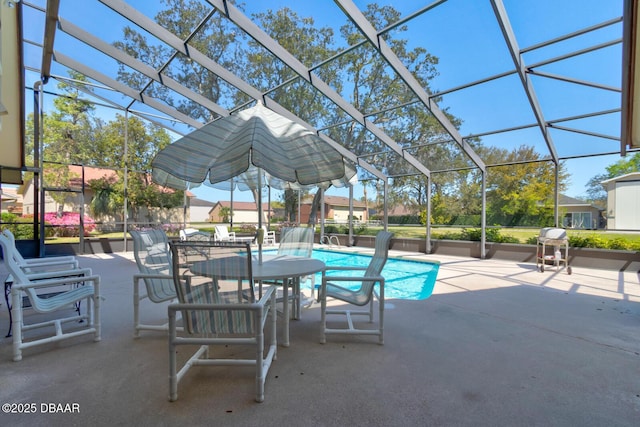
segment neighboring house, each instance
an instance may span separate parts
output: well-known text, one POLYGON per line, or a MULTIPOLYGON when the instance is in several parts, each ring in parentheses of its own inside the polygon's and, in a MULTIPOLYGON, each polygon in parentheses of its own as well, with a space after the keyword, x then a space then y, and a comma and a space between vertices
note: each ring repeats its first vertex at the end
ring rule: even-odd
POLYGON ((640 172, 634 172, 600 182, 607 190, 607 228, 611 230, 640 230, 640 172))
MULTIPOLYGON (((233 204, 229 201, 217 201, 209 211, 208 216, 209 222, 217 223, 226 222, 232 222, 235 224, 241 224, 245 223, 250 224, 258 224, 258 219, 257 204, 254 202, 248 202, 234 201, 233 204), (233 209, 233 222, 230 217, 225 219, 224 210, 226 208, 230 214, 232 207, 233 209)), ((263 202, 263 223, 267 224, 268 212, 268 204, 263 202)), ((270 213, 273 217, 273 212, 270 213)))
MULTIPOLYGON (((115 170, 92 167, 73 166, 68 166, 71 177, 67 187, 56 189, 55 192, 65 194, 63 210, 68 211, 80 211, 80 205, 84 205, 85 212, 89 215, 89 207, 94 195, 89 185, 91 181, 103 178, 110 179, 118 179, 115 170)), ((184 216, 184 207, 169 209, 155 208, 150 212, 143 208, 139 212, 140 219, 129 218, 134 222, 144 223, 150 221, 164 223, 175 223, 190 222, 190 200, 196 196, 192 193, 187 191, 187 199, 186 220, 184 216)), ((34 214, 34 189, 33 180, 27 180, 17 191, 23 195, 23 207, 21 215, 34 214)), ((45 191, 44 212, 57 212, 61 204, 57 202, 51 196, 51 191, 45 191)), ((115 218, 104 218, 104 222, 122 222, 122 214, 115 218)), ((169 188, 162 191, 174 191, 169 188)))
POLYGON ((209 213, 215 204, 212 202, 200 199, 196 197, 192 197, 189 201, 189 211, 190 222, 195 223, 210 222, 209 213))
POLYGON ((0 211, 6 214, 6 212, 15 214, 20 215, 22 214, 22 196, 18 193, 16 188, 9 188, 3 187, 0 192, 0 211))
MULTIPOLYGON (((55 192, 64 194, 64 210, 78 210, 81 204, 85 204, 85 211, 88 212, 88 206, 93 198, 93 192, 89 187, 89 182, 98 179, 116 177, 115 171, 108 169, 89 167, 84 167, 73 165, 68 167, 70 176, 68 186, 61 188, 55 192), (82 178, 84 174, 84 194, 82 193, 83 187, 82 178)), ((35 198, 33 180, 29 179, 20 188, 24 200, 23 205, 23 215, 34 214, 34 202, 35 198)), ((44 212, 57 212, 60 204, 53 199, 51 191, 45 191, 44 212)))
POLYGON ((604 228, 605 224, 603 213, 605 208, 589 203, 579 199, 569 197, 561 194, 559 197, 558 207, 561 213, 562 217, 561 223, 563 228, 582 229, 599 229, 604 228))
MULTIPOLYGON (((324 215, 326 220, 332 220, 336 223, 348 223, 349 213, 349 198, 347 197, 324 195, 324 215)), ((366 204, 362 201, 353 200, 353 216, 355 220, 365 222, 369 220, 366 204)), ((300 208, 300 224, 304 224, 308 223, 312 205, 313 197, 308 197, 302 200, 300 208)), ((317 218, 320 219, 321 209, 317 214, 317 218)))

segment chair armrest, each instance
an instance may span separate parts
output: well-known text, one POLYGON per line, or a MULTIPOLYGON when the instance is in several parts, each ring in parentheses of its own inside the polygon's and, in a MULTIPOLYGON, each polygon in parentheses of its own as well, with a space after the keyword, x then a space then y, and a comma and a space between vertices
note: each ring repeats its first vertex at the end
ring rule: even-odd
POLYGON ((65 260, 67 261, 59 260, 45 260, 43 257, 42 261, 29 261, 25 260, 25 263, 20 264, 20 268, 32 270, 41 269, 45 269, 53 267, 60 267, 64 266, 68 268, 79 268, 79 262, 76 260, 65 260))
POLYGON ((359 281, 357 282, 367 281, 384 282, 384 276, 323 276, 323 283, 330 281, 359 281))
POLYGON ((75 256, 55 256, 53 257, 31 258, 24 259, 24 263, 28 264, 55 263, 77 263, 78 261, 75 256))
POLYGON ((272 294, 276 291, 276 287, 272 286, 267 287, 263 288, 263 293, 262 297, 257 303, 262 305, 266 305, 269 301, 271 297, 272 294))
POLYGON ((153 274, 137 273, 139 274, 134 274, 134 280, 143 278, 156 279, 169 279, 173 280, 173 276, 168 274, 153 274))
POLYGON ((84 277, 92 275, 92 270, 89 268, 83 268, 81 269, 76 269, 58 270, 45 272, 29 273, 25 273, 26 277, 30 280, 37 280, 39 281, 48 279, 59 278, 67 278, 71 277, 78 276, 84 277))
POLYGON ((367 266, 326 266, 324 272, 330 271, 365 271, 367 268, 367 266))
POLYGON ((22 290, 43 288, 62 285, 66 285, 75 283, 91 281, 95 284, 99 283, 100 276, 96 275, 90 275, 90 276, 58 278, 46 280, 42 280, 37 282, 23 283, 13 284, 12 289, 11 287, 12 292, 22 290))

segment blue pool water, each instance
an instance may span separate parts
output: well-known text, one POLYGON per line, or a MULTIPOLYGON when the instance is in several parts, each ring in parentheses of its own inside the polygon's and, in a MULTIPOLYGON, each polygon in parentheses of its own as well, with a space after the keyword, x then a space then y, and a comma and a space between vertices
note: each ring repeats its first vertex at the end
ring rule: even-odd
MULTIPOLYGON (((386 263, 382 273, 385 278, 385 299, 398 299, 421 300, 426 299, 432 294, 439 268, 439 263, 389 258, 386 263)), ((311 257, 321 260, 328 266, 367 266, 371 260, 371 256, 358 254, 314 249, 311 257)), ((362 275, 363 271, 332 272, 336 275, 348 276, 355 275, 362 275)), ((321 274, 317 273, 315 281, 317 285, 321 284, 321 274)), ((356 282, 352 285, 357 289, 360 283, 356 282)), ((348 285, 344 282, 340 286, 348 285)))

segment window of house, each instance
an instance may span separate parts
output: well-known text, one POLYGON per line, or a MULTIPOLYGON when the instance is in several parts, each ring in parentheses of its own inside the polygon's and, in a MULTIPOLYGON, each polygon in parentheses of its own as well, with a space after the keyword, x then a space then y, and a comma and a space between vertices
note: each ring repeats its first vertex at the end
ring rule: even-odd
POLYGON ((565 228, 584 229, 590 229, 594 228, 591 212, 570 212, 564 215, 563 221, 563 225, 565 228))

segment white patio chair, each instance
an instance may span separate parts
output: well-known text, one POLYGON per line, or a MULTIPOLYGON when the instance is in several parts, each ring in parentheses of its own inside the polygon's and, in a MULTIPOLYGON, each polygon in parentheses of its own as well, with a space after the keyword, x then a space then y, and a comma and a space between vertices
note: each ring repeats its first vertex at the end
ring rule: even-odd
MULTIPOLYGON (((38 277, 43 273, 48 273, 44 276, 51 278, 56 277, 65 277, 69 275, 68 270, 76 270, 80 268, 78 260, 73 256, 46 257, 40 258, 23 258, 16 246, 14 235, 7 228, 0 233, 0 238, 4 239, 6 244, 11 250, 8 256, 11 256, 18 267, 20 267, 27 277, 38 277)), ((6 337, 12 336, 13 320, 11 308, 10 294, 9 290, 13 281, 13 275, 9 275, 5 280, 5 300, 9 313, 9 327, 6 337)))
POLYGON ((15 260, 14 249, 11 243, 4 235, 0 235, 0 243, 4 256, 4 262, 11 276, 12 285, 11 287, 13 343, 13 361, 22 360, 22 351, 26 348, 63 340, 87 334, 94 334, 94 341, 100 341, 100 296, 99 289, 100 277, 92 274, 91 269, 76 269, 26 274, 15 260), (37 313, 57 316, 49 320, 27 323, 24 314, 25 299, 37 313), (46 327, 53 327, 55 335, 31 337, 25 337, 25 332, 46 327), (73 323, 87 323, 81 328, 67 328, 62 325, 73 323), (84 316, 80 311, 79 303, 86 299, 87 308, 84 316), (77 310, 77 315, 68 316, 68 309, 77 310))
POLYGON ((26 273, 30 273, 57 270, 62 270, 79 268, 79 263, 75 256, 57 256, 37 258, 29 258, 25 259, 17 249, 15 241, 15 237, 9 229, 2 230, 2 235, 6 238, 13 249, 12 253, 15 261, 26 273))
POLYGON ((213 227, 215 228, 214 236, 214 240, 218 242, 236 242, 236 236, 235 232, 228 230, 227 226, 221 225, 217 225, 213 227))
POLYGON ((275 231, 269 231, 267 226, 262 225, 262 229, 264 230, 263 245, 276 245, 276 238, 275 231))
MULTIPOLYGON (((314 228, 310 227, 287 227, 282 229, 280 239, 277 255, 283 255, 298 256, 310 258, 312 254, 314 234, 314 228)), ((291 317, 299 320, 301 311, 301 288, 300 283, 307 280, 311 280, 311 291, 312 295, 315 281, 315 276, 307 276, 289 281, 288 285, 292 290, 289 298, 292 303, 291 317)), ((267 281, 266 284, 282 286, 282 281, 267 281)))
POLYGON ((169 305, 170 394, 169 399, 174 402, 178 396, 178 384, 192 366, 250 366, 255 368, 256 402, 264 401, 264 387, 269 368, 277 353, 275 303, 275 289, 270 286, 259 300, 255 299, 251 266, 251 252, 249 243, 231 243, 171 242, 174 280, 179 303, 169 305), (179 370, 177 366, 178 347, 198 345, 197 350, 179 370), (229 346, 252 346, 254 358, 242 359, 231 357, 237 352, 225 350, 229 346), (176 312, 181 312, 184 325, 184 334, 177 334, 176 312), (222 352, 214 357, 210 357, 210 351, 222 352), (268 331, 268 338, 265 344, 265 327, 268 331))
POLYGON ((154 303, 161 303, 174 300, 176 296, 173 280, 170 248, 166 233, 161 230, 153 230, 137 231, 128 231, 132 237, 134 245, 134 255, 139 272, 133 276, 134 331, 134 337, 139 337, 141 330, 168 331, 168 321, 161 325, 147 324, 140 323, 140 300, 148 299, 154 303), (144 281, 147 293, 141 294, 140 289, 140 280, 144 281))
POLYGON ((326 334, 375 335, 379 337, 379 344, 383 344, 384 314, 384 277, 380 276, 387 259, 390 243, 393 234, 386 231, 380 231, 376 237, 374 254, 366 270, 362 267, 337 267, 327 266, 323 275, 322 283, 319 296, 321 301, 321 343, 326 343, 326 334), (374 288, 377 283, 379 287, 378 299, 379 303, 379 316, 377 329, 355 327, 352 315, 361 315, 368 316, 369 323, 373 323, 374 313, 374 300, 375 292, 374 288), (369 310, 327 309, 327 301, 329 297, 360 307, 369 305, 369 310), (327 316, 333 314, 346 315, 347 328, 327 328, 327 316), (328 271, 365 270, 364 275, 356 276, 333 276, 326 274, 328 271), (352 290, 344 286, 350 282, 360 282, 360 287, 356 290, 352 290), (341 283, 341 287, 334 283, 341 283))
POLYGON ((210 233, 193 228, 186 228, 179 231, 179 236, 181 241, 211 241, 211 235, 210 233))

